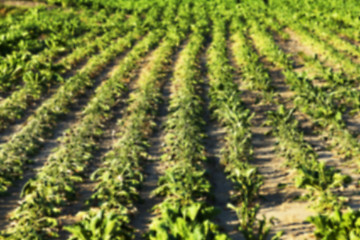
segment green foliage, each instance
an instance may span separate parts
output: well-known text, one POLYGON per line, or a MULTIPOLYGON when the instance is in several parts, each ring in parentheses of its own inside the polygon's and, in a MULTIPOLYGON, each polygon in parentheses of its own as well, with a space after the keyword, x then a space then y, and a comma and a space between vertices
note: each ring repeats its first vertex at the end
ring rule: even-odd
POLYGON ((335 209, 331 214, 324 215, 320 214, 309 218, 308 220, 316 226, 315 234, 317 238, 325 240, 354 240, 360 238, 360 212, 357 210, 347 209, 347 211, 343 212, 339 209, 335 209))
POLYGON ((208 207, 204 202, 193 202, 192 200, 184 202, 180 199, 175 200, 171 199, 165 201, 156 207, 156 210, 161 214, 161 218, 157 218, 153 220, 147 238, 152 240, 157 239, 190 239, 195 240, 210 239, 225 240, 229 239, 226 235, 219 232, 217 225, 216 225, 208 220, 214 216, 216 212, 212 207, 208 207))
POLYGON ((106 212, 103 210, 94 210, 88 215, 78 223, 72 226, 65 226, 64 229, 68 231, 72 234, 71 240, 94 240, 98 239, 111 240, 120 240, 129 239, 132 233, 132 229, 127 228, 128 222, 129 224, 129 219, 123 211, 113 212, 115 211, 106 212))

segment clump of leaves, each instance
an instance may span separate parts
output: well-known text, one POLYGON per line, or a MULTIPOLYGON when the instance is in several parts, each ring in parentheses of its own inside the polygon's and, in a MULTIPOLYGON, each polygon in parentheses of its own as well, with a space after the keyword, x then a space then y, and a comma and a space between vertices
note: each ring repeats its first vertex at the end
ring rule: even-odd
POLYGON ((360 210, 352 210, 350 207, 346 212, 342 212, 338 209, 334 210, 331 214, 327 215, 318 214, 317 216, 308 217, 308 221, 314 224, 316 228, 315 231, 315 236, 320 239, 327 240, 355 240, 360 239, 360 210))

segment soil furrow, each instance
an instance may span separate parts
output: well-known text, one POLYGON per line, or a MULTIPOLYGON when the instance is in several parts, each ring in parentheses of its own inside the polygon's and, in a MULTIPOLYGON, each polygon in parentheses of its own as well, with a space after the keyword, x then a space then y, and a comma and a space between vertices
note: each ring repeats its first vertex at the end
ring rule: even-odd
POLYGON ((27 181, 35 176, 38 170, 45 164, 47 159, 55 147, 58 146, 57 138, 62 136, 65 130, 76 123, 79 118, 83 108, 85 106, 97 87, 106 79, 108 74, 116 64, 118 62, 125 56, 127 52, 125 52, 118 57, 113 61, 94 79, 94 83, 92 87, 88 89, 82 96, 78 97, 75 101, 71 106, 68 113, 59 119, 57 126, 53 132, 52 136, 46 140, 44 145, 36 156, 32 157, 31 159, 33 163, 26 166, 24 170, 24 174, 22 179, 15 181, 13 185, 10 187, 7 195, 0 198, 0 230, 5 228, 9 221, 8 215, 11 211, 17 207, 20 200, 20 194, 22 187, 27 181))
POLYGON ((238 220, 235 212, 228 208, 227 204, 231 203, 231 194, 233 190, 233 185, 230 180, 227 179, 223 167, 220 162, 220 151, 223 145, 223 140, 226 134, 225 130, 217 121, 212 119, 211 112, 209 108, 210 104, 209 90, 210 90, 207 65, 207 50, 211 41, 209 39, 206 48, 200 57, 200 62, 203 86, 202 85, 203 91, 202 97, 204 101, 205 108, 204 119, 206 124, 205 127, 205 132, 207 137, 204 142, 206 151, 207 162, 205 165, 208 177, 212 187, 212 198, 210 204, 220 210, 218 215, 215 217, 214 221, 232 240, 240 240, 244 239, 238 230, 238 220))
POLYGON ((172 55, 171 63, 168 67, 167 72, 167 76, 165 76, 164 83, 162 87, 162 100, 158 110, 158 114, 155 120, 156 126, 152 135, 149 141, 150 145, 148 152, 149 156, 148 161, 144 162, 143 167, 143 171, 145 179, 140 190, 141 203, 137 205, 137 211, 132 221, 132 225, 135 229, 135 239, 138 240, 143 239, 142 237, 148 229, 153 217, 155 217, 154 212, 150 210, 162 201, 162 198, 157 196, 152 196, 151 194, 157 187, 159 177, 163 175, 166 165, 161 159, 164 134, 163 127, 166 121, 168 110, 169 99, 171 94, 171 79, 173 76, 173 70, 179 56, 179 54, 186 44, 186 41, 177 49, 175 54, 172 55))
POLYGON ((1 0, 0 3, 6 6, 24 7, 30 7, 43 6, 47 6, 47 4, 43 2, 26 1, 10 0, 1 0))
POLYGON ((73 224, 81 220, 81 214, 78 215, 79 212, 87 209, 86 202, 94 192, 93 191, 97 184, 90 179, 92 173, 101 166, 103 157, 111 150, 113 145, 116 141, 117 123, 122 117, 128 103, 127 101, 130 93, 134 91, 138 77, 140 73, 140 69, 145 66, 148 61, 152 51, 144 57, 140 63, 138 63, 139 67, 135 70, 133 72, 128 85, 128 91, 118 100, 116 104, 111 110, 112 116, 104 124, 103 135, 97 141, 98 148, 97 148, 93 158, 90 162, 85 174, 86 176, 85 181, 77 185, 78 195, 76 200, 68 203, 67 205, 63 207, 61 214, 58 218, 60 223, 59 228, 59 237, 56 239, 63 240, 70 238, 70 233, 62 229, 63 226, 73 224))
MULTIPOLYGON (((31 102, 27 107, 23 116, 12 123, 10 123, 9 127, 0 133, 0 144, 4 143, 10 140, 10 139, 14 133, 21 130, 22 127, 26 125, 29 117, 34 114, 37 108, 41 106, 41 104, 51 97, 56 91, 60 85, 59 84, 55 84, 48 89, 46 93, 42 94, 40 98, 36 100, 30 100, 31 102)), ((66 73, 62 76, 65 80, 75 75, 77 71, 81 69, 87 63, 88 59, 88 57, 80 62, 72 69, 66 73)))
MULTIPOLYGON (((360 202, 360 198, 356 192, 354 194, 354 190, 358 191, 358 186, 359 176, 355 173, 354 169, 358 169, 355 163, 347 163, 343 161, 339 156, 335 156, 328 148, 329 148, 322 136, 314 133, 314 129, 313 124, 306 115, 298 116, 297 117, 305 134, 304 137, 306 141, 310 143, 318 155, 318 160, 322 162, 326 162, 328 166, 331 166, 352 177, 353 181, 347 188, 338 191, 339 194, 345 196, 349 198, 349 206, 359 206, 360 202)), ((285 53, 294 55, 293 60, 295 64, 300 66, 299 62, 302 60, 296 56, 300 51, 308 55, 312 54, 311 50, 307 47, 300 43, 297 39, 292 37, 294 35, 290 35, 290 39, 287 41, 283 40, 280 36, 274 33, 274 37, 276 41, 279 46, 285 53)), ((360 128, 360 121, 359 116, 351 117, 346 114, 344 119, 346 123, 349 130, 357 135, 359 134, 360 128)), ((299 67, 299 72, 303 72, 307 69, 303 67, 299 67)))
POLYGON ((271 65, 265 57, 261 56, 260 60, 268 70, 272 81, 272 85, 276 94, 273 103, 268 103, 253 101, 256 99, 261 99, 260 95, 252 91, 243 91, 243 98, 245 105, 255 113, 255 117, 252 120, 252 127, 251 129, 253 134, 252 141, 254 148, 254 159, 252 163, 259 168, 260 173, 264 176, 264 184, 261 190, 262 199, 260 205, 261 209, 259 214, 264 214, 268 219, 275 217, 275 224, 272 230, 275 232, 283 230, 284 232, 282 239, 308 239, 311 237, 312 229, 309 223, 305 223, 305 219, 313 213, 308 209, 309 203, 297 201, 294 199, 301 195, 304 191, 297 189, 293 183, 294 172, 285 166, 285 159, 279 157, 275 152, 276 139, 268 134, 272 127, 263 126, 268 111, 277 109, 278 104, 283 104, 288 108, 293 107, 292 99, 294 92, 290 91, 284 80, 284 77, 279 69, 271 65))

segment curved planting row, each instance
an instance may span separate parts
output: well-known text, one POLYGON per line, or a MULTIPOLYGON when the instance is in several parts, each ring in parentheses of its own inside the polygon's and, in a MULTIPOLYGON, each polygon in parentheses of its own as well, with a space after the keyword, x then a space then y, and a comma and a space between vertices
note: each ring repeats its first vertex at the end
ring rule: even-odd
MULTIPOLYGON (((277 13, 276 17, 282 24, 286 24, 293 30, 294 30, 297 35, 303 43, 313 46, 312 48, 316 53, 324 56, 329 61, 341 69, 347 74, 351 77, 358 77, 360 73, 358 69, 359 69, 359 65, 355 63, 347 56, 343 53, 339 52, 334 46, 323 40, 319 38, 319 34, 326 34, 325 30, 318 27, 311 27, 311 30, 315 31, 316 34, 312 33, 306 28, 310 26, 302 21, 298 21, 294 22, 289 20, 289 15, 282 13, 280 17, 277 13)), ((291 15, 291 11, 284 11, 287 12, 291 15)))
MULTIPOLYGON (((360 108, 360 94, 357 88, 357 78, 349 78, 344 71, 339 70, 335 71, 330 67, 326 67, 319 59, 317 56, 311 56, 300 54, 299 53, 299 57, 304 61, 306 68, 310 70, 314 76, 310 77, 314 79, 324 80, 327 82, 322 87, 323 91, 330 91, 335 100, 339 103, 346 105, 339 108, 343 111, 347 111, 349 107, 352 114, 359 112, 360 108)), ((277 21, 272 21, 273 26, 278 24, 278 29, 282 29, 277 21)), ((279 34, 278 30, 275 31, 279 34)))
POLYGON ((303 134, 299 129, 298 123, 294 116, 294 109, 290 110, 286 110, 284 106, 281 105, 277 111, 269 112, 267 123, 273 127, 272 134, 278 141, 277 149, 287 160, 287 165, 297 170, 297 174, 295 178, 295 187, 307 189, 309 192, 307 197, 312 201, 312 205, 315 210, 319 212, 330 211, 342 206, 341 198, 339 198, 331 192, 337 188, 342 187, 351 180, 349 176, 343 175, 333 168, 327 167, 324 162, 318 162, 318 156, 309 143, 304 140, 303 134))
MULTIPOLYGON (((296 105, 305 113, 309 115, 317 125, 322 126, 322 133, 328 140, 328 144, 336 150, 336 154, 345 158, 352 158, 356 159, 359 156, 360 146, 356 139, 346 127, 343 114, 348 110, 348 105, 352 108, 351 112, 355 113, 359 111, 359 94, 357 89, 354 85, 354 81, 347 78, 341 73, 335 73, 326 68, 316 59, 304 57, 305 63, 311 69, 316 71, 315 77, 326 80, 330 86, 314 86, 308 76, 298 76, 292 71, 292 65, 285 66, 285 76, 291 87, 297 94, 295 100, 296 105)), ((273 46, 273 52, 270 48, 268 54, 274 55, 281 52, 275 45, 270 35, 263 30, 263 36, 258 38, 267 39, 267 42, 262 45, 267 46, 273 46)), ((282 58, 286 58, 286 54, 282 53, 282 58)))
POLYGON ((280 10, 283 14, 291 8, 291 10, 294 14, 294 20, 303 22, 307 21, 309 22, 313 22, 314 26, 319 26, 327 29, 327 31, 332 31, 334 36, 337 38, 337 36, 342 38, 344 37, 348 39, 358 41, 360 35, 358 30, 360 25, 360 22, 357 17, 357 11, 359 11, 358 4, 356 1, 337 2, 333 5, 328 2, 319 3, 321 2, 312 2, 311 4, 307 4, 303 1, 297 1, 296 3, 286 0, 277 1, 281 4, 272 6, 276 12, 280 10))
POLYGON ((3 234, 14 239, 32 239, 36 237, 44 237, 47 235, 56 235, 53 231, 57 224, 55 217, 61 211, 59 207, 76 196, 77 189, 75 184, 82 181, 84 172, 88 163, 93 157, 94 150, 96 150, 96 139, 102 135, 103 124, 112 114, 108 112, 115 104, 117 99, 123 94, 126 88, 125 81, 126 77, 136 68, 139 61, 160 39, 162 35, 162 31, 155 31, 148 34, 143 40, 133 47, 129 53, 119 64, 119 68, 114 72, 112 77, 102 84, 96 91, 92 99, 83 111, 83 115, 77 124, 70 128, 65 136, 60 138, 60 146, 48 158, 46 164, 39 172, 35 178, 28 181, 23 188, 22 193, 23 200, 21 204, 13 213, 14 224, 3 234))
POLYGON ((293 110, 288 111, 281 105, 276 112, 269 112, 268 123, 273 126, 273 134, 277 139, 279 143, 277 148, 281 154, 288 160, 287 164, 296 169, 295 187, 307 189, 308 193, 305 197, 311 204, 317 213, 317 215, 309 217, 307 220, 316 226, 315 235, 318 239, 356 239, 360 238, 360 234, 358 230, 357 222, 360 215, 360 211, 345 206, 346 198, 332 193, 338 188, 342 187, 351 181, 350 177, 342 174, 334 168, 327 167, 324 162, 317 161, 317 155, 309 143, 304 141, 303 134, 298 129, 298 124, 293 115, 293 110))

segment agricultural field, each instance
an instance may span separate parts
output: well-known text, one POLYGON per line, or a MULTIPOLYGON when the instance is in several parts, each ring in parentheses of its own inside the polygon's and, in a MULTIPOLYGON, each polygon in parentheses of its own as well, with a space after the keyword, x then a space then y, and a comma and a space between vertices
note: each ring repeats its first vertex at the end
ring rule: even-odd
POLYGON ((29 0, 25 1, 0 1, 0 240, 43 240, 47 239, 70 240, 268 240, 291 239, 360 240, 360 90, 360 5, 357 1, 273 0, 29 0))

